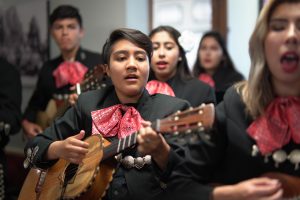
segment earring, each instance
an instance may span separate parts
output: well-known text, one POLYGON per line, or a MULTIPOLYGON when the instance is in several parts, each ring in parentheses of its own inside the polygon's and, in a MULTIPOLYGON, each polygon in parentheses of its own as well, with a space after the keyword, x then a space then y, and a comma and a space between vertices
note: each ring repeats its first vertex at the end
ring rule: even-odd
POLYGON ((182 57, 180 57, 179 56, 178 61, 182 61, 182 57))

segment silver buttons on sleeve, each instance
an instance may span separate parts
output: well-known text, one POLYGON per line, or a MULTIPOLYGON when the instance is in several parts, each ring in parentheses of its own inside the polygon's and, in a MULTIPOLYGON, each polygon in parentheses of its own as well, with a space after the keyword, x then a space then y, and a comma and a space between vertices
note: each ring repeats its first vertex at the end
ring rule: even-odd
POLYGON ((116 156, 116 160, 122 164, 125 168, 129 169, 133 167, 138 168, 136 169, 140 169, 142 168, 146 165, 150 165, 151 163, 151 156, 149 155, 147 155, 143 157, 139 157, 135 158, 129 155, 128 155, 123 158, 121 154, 120 154, 116 156))
POLYGON ((3 166, 4 165, 0 164, 0 200, 4 200, 5 196, 5 192, 4 177, 4 171, 3 166))
MULTIPOLYGON (((271 158, 274 162, 277 169, 280 165, 281 164, 287 161, 290 161, 291 164, 295 165, 294 169, 297 170, 299 169, 300 157, 300 149, 295 149, 293 150, 289 153, 283 150, 283 149, 279 149, 271 153, 264 155, 264 162, 267 163, 269 162, 269 158, 271 158)), ((254 146, 253 144, 251 153, 252 157, 253 157, 257 156, 259 152, 259 148, 255 145, 254 146)))
POLYGON ((25 169, 32 165, 33 165, 33 160, 36 154, 39 149, 39 147, 37 146, 33 148, 28 148, 26 152, 26 157, 23 163, 23 166, 25 169))
POLYGON ((10 132, 11 128, 11 125, 2 121, 0 123, 0 141, 1 141, 3 136, 8 136, 10 132), (3 133, 5 134, 2 134, 3 133))

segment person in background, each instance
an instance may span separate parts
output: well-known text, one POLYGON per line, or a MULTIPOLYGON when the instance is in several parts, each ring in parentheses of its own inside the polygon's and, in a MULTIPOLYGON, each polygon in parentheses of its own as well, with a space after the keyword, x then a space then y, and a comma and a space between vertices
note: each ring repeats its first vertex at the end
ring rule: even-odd
POLYGON ((178 40, 181 35, 177 30, 172 27, 168 26, 159 26, 150 32, 149 36, 153 44, 154 51, 151 63, 151 72, 149 81, 146 87, 151 94, 156 93, 162 93, 167 94, 181 98, 187 100, 193 107, 201 105, 203 103, 215 103, 215 97, 213 89, 209 86, 192 77, 189 70, 184 50, 180 44, 178 40))
MULTIPOLYGON (((189 108, 189 103, 181 99, 161 94, 150 95, 145 88, 149 75, 152 52, 152 43, 148 36, 137 30, 131 29, 116 29, 110 35, 103 47, 103 55, 106 72, 114 84, 103 89, 91 91, 81 94, 75 104, 41 134, 39 134, 27 143, 25 150, 29 164, 42 168, 49 168, 61 158, 79 165, 85 157, 91 144, 82 140, 91 135, 100 134, 112 143, 129 136, 139 130, 137 138, 138 144, 121 152, 118 157, 114 175, 103 199, 108 200, 121 200, 129 199, 136 200, 144 198, 151 199, 159 199, 159 195, 164 192, 165 186, 163 178, 171 173, 174 159, 183 147, 175 144, 171 138, 156 132, 150 127, 150 121, 163 118, 177 111, 189 108)), ((110 159, 115 159, 113 155, 110 159)), ((78 184, 83 184, 81 180, 78 184)))
POLYGON ((232 85, 237 82, 244 80, 244 78, 235 68, 231 58, 226 48, 225 43, 222 37, 219 32, 213 31, 209 31, 204 33, 201 39, 199 44, 198 51, 195 63, 193 67, 193 75, 198 78, 202 81, 208 84, 215 89, 217 103, 222 102, 225 91, 232 85))
POLYGON ((51 99, 55 100, 57 106, 62 105, 57 102, 61 102, 64 100, 68 100, 69 95, 71 92, 70 88, 77 83, 79 83, 86 77, 84 77, 88 70, 93 69, 94 67, 102 62, 100 54, 89 51, 80 47, 80 42, 84 35, 82 20, 81 16, 77 8, 69 5, 61 5, 54 10, 50 16, 49 21, 51 34, 57 45, 61 53, 58 57, 48 61, 45 63, 40 71, 36 87, 25 111, 23 116, 22 125, 25 135, 30 138, 41 132, 42 132, 42 127, 37 124, 37 113, 46 109, 48 104, 51 99))
POLYGON ((224 96, 224 100, 216 107, 216 130, 210 134, 210 140, 188 145, 189 157, 185 168, 178 168, 183 177, 190 177, 190 183, 181 181, 182 185, 177 185, 187 194, 191 194, 187 199, 203 199, 224 200, 228 199, 232 200, 251 199, 259 200, 264 199, 270 200, 287 199, 299 199, 300 173, 299 160, 300 138, 300 30, 299 24, 300 14, 300 0, 269 0, 264 6, 260 14, 250 39, 249 46, 251 65, 248 81, 240 83, 228 89, 224 96), (211 185, 206 183, 215 183, 211 185))
POLYGON ((7 181, 9 177, 7 177, 7 172, 6 157, 4 149, 9 141, 9 136, 16 133, 20 130, 21 126, 21 109, 22 93, 20 75, 14 66, 8 63, 4 58, 0 58, 0 111, 0 200, 8 199, 12 198, 8 192, 7 181))

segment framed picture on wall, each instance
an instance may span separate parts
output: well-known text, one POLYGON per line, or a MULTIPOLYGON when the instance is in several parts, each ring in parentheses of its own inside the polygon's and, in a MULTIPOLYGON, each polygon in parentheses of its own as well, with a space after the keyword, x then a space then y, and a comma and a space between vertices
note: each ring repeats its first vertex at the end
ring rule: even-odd
POLYGON ((38 73, 43 63, 48 59, 49 51, 48 21, 48 0, 30 0, 28 1, 23 1, 10 5, 9 2, 0 8, 0 56, 4 57, 19 70, 22 78, 22 82, 26 85, 30 85, 34 84, 38 73), (24 78, 27 81, 23 81, 24 78))

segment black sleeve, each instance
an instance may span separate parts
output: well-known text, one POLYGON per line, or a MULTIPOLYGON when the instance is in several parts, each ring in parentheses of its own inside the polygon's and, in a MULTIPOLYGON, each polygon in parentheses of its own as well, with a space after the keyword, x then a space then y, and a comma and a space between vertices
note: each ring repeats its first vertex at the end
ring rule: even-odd
POLYGON ((39 74, 36 86, 27 106, 23 115, 23 119, 24 118, 32 122, 36 122, 36 116, 38 111, 41 111, 45 109, 48 103, 51 98, 51 94, 50 96, 48 91, 52 89, 45 86, 45 81, 49 81, 49 79, 52 75, 48 73, 49 69, 46 69, 50 67, 47 63, 42 68, 39 74))
POLYGON ((214 89, 208 85, 202 82, 197 79, 194 79, 194 80, 190 82, 190 84, 189 88, 186 88, 187 92, 188 90, 191 96, 189 100, 191 103, 193 107, 195 107, 200 105, 203 103, 207 104, 210 103, 216 104, 216 100, 215 93, 214 89))
POLYGON ((15 68, 15 67, 3 60, 1 60, 0 69, 1 73, 0 84, 0 128, 1 138, 0 136, 1 146, 2 147, 4 140, 6 144, 8 138, 8 134, 12 134, 16 133, 20 130, 21 110, 21 97, 22 99, 21 90, 21 82, 19 72, 15 68))
MULTIPOLYGON (((175 167, 182 162, 182 158, 185 153, 185 149, 184 149, 182 144, 178 142, 177 137, 178 136, 174 136, 171 134, 163 134, 164 137, 171 148, 168 159, 168 162, 166 167, 163 171, 159 168, 155 162, 153 162, 153 167, 156 174, 160 179, 161 182, 167 183, 168 179, 172 172, 175 167)), ((165 113, 169 113, 166 117, 178 111, 182 111, 187 109, 191 107, 188 101, 183 100, 181 99, 170 97, 168 95, 168 97, 155 106, 155 110, 163 110, 167 112, 165 113), (167 99, 170 98, 170 100, 167 99)))
POLYGON ((205 98, 204 103, 211 103, 216 104, 216 98, 214 89, 212 87, 208 87, 206 91, 206 95, 205 93, 204 95, 205 98))
POLYGON ((31 165, 36 166, 40 168, 48 168, 52 166, 58 160, 45 160, 45 156, 51 143, 55 142, 53 141, 63 140, 80 132, 80 124, 82 120, 82 116, 80 112, 80 103, 78 103, 73 106, 69 108, 62 117, 58 118, 52 123, 50 127, 46 128, 44 132, 36 136, 26 144, 24 152, 27 157, 30 161, 31 165), (28 153, 29 148, 31 150, 29 154, 28 153), (33 150, 36 149, 36 151, 33 150))
POLYGON ((175 153, 176 164, 168 178, 168 184, 169 188, 167 190, 166 195, 168 195, 168 199, 198 199, 201 195, 201 199, 208 200, 211 198, 211 193, 213 189, 209 184, 213 178, 213 175, 215 170, 224 157, 225 149, 227 143, 226 134, 222 131, 226 130, 223 123, 225 118, 224 111, 224 106, 222 102, 216 109, 216 122, 212 130, 204 132, 197 131, 185 136, 179 141, 176 142, 182 147, 180 151, 175 153))

